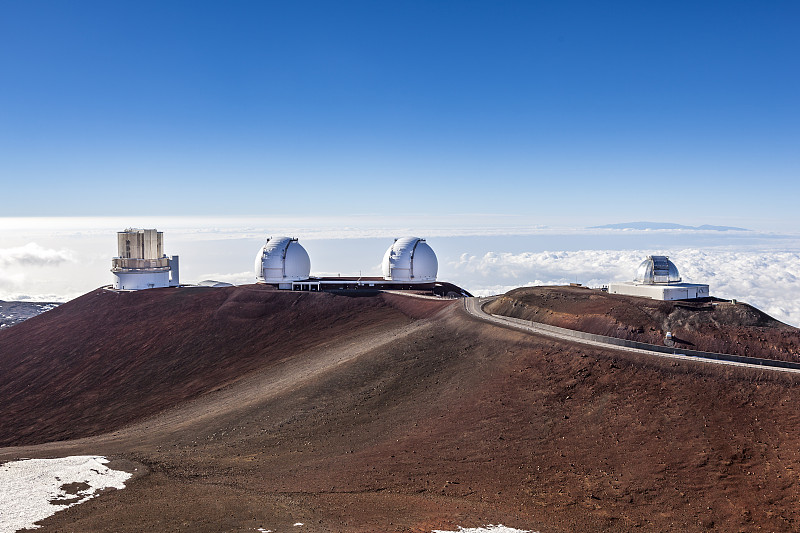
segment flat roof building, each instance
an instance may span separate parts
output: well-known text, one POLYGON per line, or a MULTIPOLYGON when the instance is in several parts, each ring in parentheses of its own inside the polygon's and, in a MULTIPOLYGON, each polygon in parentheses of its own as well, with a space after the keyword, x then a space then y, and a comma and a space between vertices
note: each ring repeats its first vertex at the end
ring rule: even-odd
POLYGON ((635 279, 631 282, 622 282, 609 284, 608 293, 644 297, 659 300, 679 300, 705 298, 710 296, 709 285, 701 284, 683 283, 677 268, 667 256, 648 256, 638 267, 635 279))

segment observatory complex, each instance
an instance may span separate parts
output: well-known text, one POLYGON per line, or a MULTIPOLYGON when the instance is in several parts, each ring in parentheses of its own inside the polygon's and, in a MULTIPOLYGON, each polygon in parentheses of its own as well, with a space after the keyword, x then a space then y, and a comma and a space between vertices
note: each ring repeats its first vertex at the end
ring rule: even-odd
POLYGON ((710 297, 709 285, 701 284, 682 283, 677 267, 671 262, 667 256, 648 256, 639 266, 634 281, 610 284, 608 289, 608 293, 644 297, 659 300, 679 300, 705 298, 710 297))
POLYGON ((118 256, 112 259, 113 288, 120 290, 137 290, 162 287, 179 286, 179 259, 177 255, 168 258, 163 252, 163 233, 153 229, 143 229, 129 228, 124 231, 117 233, 118 245, 118 256))
POLYGON ((435 254, 425 240, 415 237, 404 237, 398 239, 387 249, 382 262, 383 279, 387 281, 413 284, 435 282, 438 269, 438 262, 435 254))
POLYGON ((424 239, 410 236, 396 239, 384 254, 382 265, 383 277, 310 277, 311 265, 309 255, 297 239, 281 236, 268 238, 256 255, 255 262, 255 277, 257 282, 272 285, 279 289, 302 291, 348 290, 418 290, 440 295, 457 296, 469 295, 466 291, 449 283, 437 282, 438 262, 434 252, 424 239))
POLYGON ((280 236, 268 238, 265 245, 261 247, 255 258, 255 274, 257 283, 265 283, 274 285, 280 289, 293 289, 293 282, 310 279, 310 258, 304 247, 298 243, 298 239, 280 236))

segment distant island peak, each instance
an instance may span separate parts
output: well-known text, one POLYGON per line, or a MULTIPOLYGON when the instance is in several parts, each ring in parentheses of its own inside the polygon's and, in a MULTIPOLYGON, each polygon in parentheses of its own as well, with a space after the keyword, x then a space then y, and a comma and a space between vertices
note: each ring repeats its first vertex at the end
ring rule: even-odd
POLYGON ((626 222, 622 223, 609 224, 589 227, 589 229, 623 229, 646 230, 694 230, 717 231, 752 231, 745 228, 727 226, 705 225, 695 226, 691 226, 673 223, 655 222, 626 222))

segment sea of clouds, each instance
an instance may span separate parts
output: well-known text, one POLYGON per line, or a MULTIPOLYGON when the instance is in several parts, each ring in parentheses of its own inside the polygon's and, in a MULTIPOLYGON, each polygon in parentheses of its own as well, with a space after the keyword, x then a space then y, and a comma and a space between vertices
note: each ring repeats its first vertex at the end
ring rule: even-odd
POLYGON ((800 324, 800 235, 682 230, 608 230, 542 227, 510 217, 443 218, 427 217, 392 224, 381 216, 338 218, 237 218, 197 219, 185 217, 134 219, 113 218, 27 219, 0 219, 0 300, 65 301, 111 282, 110 260, 116 253, 116 232, 128 227, 154 227, 164 231, 165 253, 181 255, 181 282, 194 283, 208 279, 238 284, 254 282, 253 266, 256 252, 268 236, 285 234, 298 237, 311 256, 312 275, 380 275, 380 261, 394 237, 412 234, 426 238, 439 258, 439 279, 451 281, 478 295, 497 294, 521 286, 563 284, 576 282, 595 287, 633 279, 637 266, 648 255, 668 255, 677 264, 684 281, 710 284, 712 295, 745 301, 794 326, 800 324))
POLYGON ((73 260, 73 253, 68 250, 56 250, 43 247, 35 243, 30 243, 19 247, 0 249, 0 267, 7 267, 11 265, 33 266, 54 265, 58 265, 73 260))
POLYGON ((683 282, 710 284, 712 296, 742 300, 789 324, 800 325, 800 251, 742 251, 683 249, 679 250, 594 250, 529 252, 517 253, 489 252, 479 255, 463 254, 449 265, 454 273, 453 278, 459 280, 479 295, 499 294, 520 286, 558 285, 576 282, 593 287, 600 287, 616 281, 632 281, 638 264, 648 255, 667 255, 678 266, 683 282))
MULTIPOLYGON (((46 271, 62 265, 75 262, 75 253, 68 249, 56 249, 44 247, 34 242, 31 242, 21 246, 5 248, 0 248, 0 299, 11 300, 26 300, 31 298, 23 292, 31 277, 36 278, 37 271, 46 271)), ((39 301, 62 301, 70 296, 59 292, 55 292, 48 295, 40 295, 39 301)))

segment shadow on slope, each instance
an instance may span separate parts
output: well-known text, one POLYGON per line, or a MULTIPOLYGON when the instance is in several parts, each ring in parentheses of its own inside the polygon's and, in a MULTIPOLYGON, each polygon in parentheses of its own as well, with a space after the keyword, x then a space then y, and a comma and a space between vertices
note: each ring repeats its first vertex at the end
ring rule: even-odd
POLYGON ((107 432, 235 381, 250 372, 328 343, 397 327, 442 308, 452 302, 397 303, 397 298, 382 295, 366 298, 351 298, 329 294, 276 291, 261 285, 220 288, 171 288, 122 293, 99 289, 0 333, 0 396, 3 400, 3 415, 0 419, 0 446, 27 444, 75 438, 107 432))
MULTIPOLYGON (((712 528, 727 531, 796 531, 800 518, 797 472, 800 468, 800 426, 796 406, 800 399, 795 376, 691 362, 677 362, 560 342, 479 321, 453 306, 375 349, 293 383, 276 394, 180 430, 151 426, 127 442, 101 437, 77 445, 95 453, 116 454, 147 465, 151 474, 129 486, 48 519, 50 530, 121 531, 153 530, 234 531, 291 531, 298 521, 309 531, 366 532, 424 532, 497 523, 551 533, 573 531, 694 531, 712 528)), ((202 404, 239 389, 241 385, 202 397, 202 404)), ((268 383, 278 366, 256 376, 268 383)))

